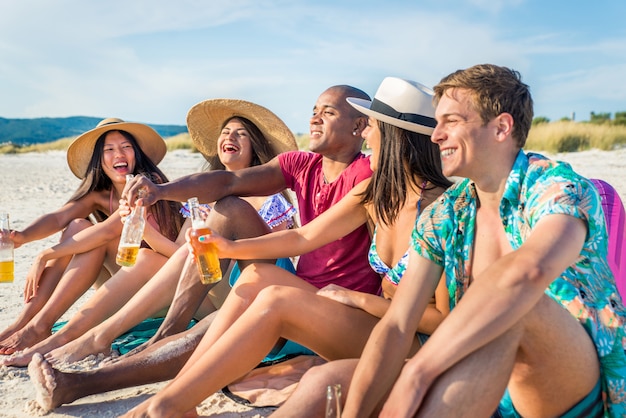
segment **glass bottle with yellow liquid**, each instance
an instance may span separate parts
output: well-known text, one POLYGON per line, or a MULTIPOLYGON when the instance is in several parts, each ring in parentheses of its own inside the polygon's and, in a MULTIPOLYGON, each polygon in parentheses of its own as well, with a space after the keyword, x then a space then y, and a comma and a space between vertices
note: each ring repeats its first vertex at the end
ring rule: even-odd
POLYGON ((14 244, 10 237, 10 232, 9 217, 8 213, 0 213, 0 283, 12 283, 14 280, 14 244))
POLYGON ((206 212, 203 212, 196 197, 193 197, 188 200, 189 211, 191 215, 192 225, 190 233, 190 242, 194 250, 195 257, 202 284, 210 284, 218 282, 222 279, 222 274, 219 260, 216 249, 214 244, 200 242, 198 238, 203 235, 208 235, 212 233, 206 223, 206 212))
MULTIPOLYGON (((116 258, 116 263, 121 266, 129 267, 135 264, 137 255, 143 238, 143 234, 145 227, 145 206, 136 206, 125 220, 118 248, 118 252, 116 258)), ((126 176, 127 181, 133 178, 132 173, 126 176)), ((138 194, 139 199, 144 196, 141 189, 138 194)))

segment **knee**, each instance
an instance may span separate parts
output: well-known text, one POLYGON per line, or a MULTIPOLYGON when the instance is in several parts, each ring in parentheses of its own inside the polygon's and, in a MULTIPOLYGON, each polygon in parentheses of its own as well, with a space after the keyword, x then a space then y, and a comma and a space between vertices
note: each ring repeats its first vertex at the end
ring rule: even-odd
POLYGON ((234 239, 247 238, 262 235, 271 231, 270 229, 258 213, 256 209, 246 201, 238 197, 228 196, 216 202, 208 217, 209 226, 221 235, 230 239, 234 239))
POLYGON ((212 210, 222 214, 230 214, 234 212, 236 213, 249 211, 251 210, 256 212, 252 206, 248 202, 241 198, 236 196, 227 196, 215 202, 212 210))
POLYGON ((84 230, 93 225, 91 222, 85 219, 74 219, 68 224, 62 234, 61 240, 71 237, 77 233, 84 230))

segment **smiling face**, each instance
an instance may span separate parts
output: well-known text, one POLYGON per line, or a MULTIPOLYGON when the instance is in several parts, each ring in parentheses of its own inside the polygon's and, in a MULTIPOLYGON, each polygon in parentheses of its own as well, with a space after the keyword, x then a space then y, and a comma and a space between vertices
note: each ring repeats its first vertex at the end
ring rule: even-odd
POLYGON ((369 117, 366 128, 363 130, 362 137, 365 139, 367 148, 372 149, 372 154, 370 160, 370 167, 373 172, 378 168, 378 162, 380 157, 381 139, 381 134, 378 122, 375 118, 369 117))
POLYGON ((338 88, 329 88, 319 96, 313 110, 313 114, 310 119, 310 133, 309 150, 322 154, 326 154, 345 149, 346 145, 346 141, 350 141, 350 145, 354 145, 357 150, 360 145, 353 133, 355 130, 355 115, 360 116, 356 112, 346 101, 346 92, 338 88))
POLYGON ((474 178, 487 170, 493 163, 494 154, 490 151, 492 141, 496 132, 495 119, 484 125, 479 113, 475 110, 471 102, 469 90, 456 88, 447 91, 440 99, 436 110, 437 125, 432 135, 432 141, 438 144, 440 149, 444 175, 474 178))
POLYGON ((118 131, 110 131, 105 135, 102 153, 102 167, 106 175, 110 178, 113 183, 125 183, 125 175, 134 173, 135 165, 135 154, 133 146, 130 140, 125 137, 118 131))
POLYGON ((253 153, 250 134, 238 118, 233 118, 223 128, 218 139, 217 144, 218 157, 227 170, 231 171, 248 167, 252 164, 253 153))

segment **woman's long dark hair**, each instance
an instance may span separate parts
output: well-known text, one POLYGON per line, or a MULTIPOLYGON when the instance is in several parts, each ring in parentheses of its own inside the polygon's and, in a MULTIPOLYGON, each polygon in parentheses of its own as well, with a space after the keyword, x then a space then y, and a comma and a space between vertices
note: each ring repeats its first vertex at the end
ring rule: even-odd
MULTIPOLYGON (((111 179, 107 176, 102 167, 103 150, 106 135, 114 130, 103 133, 97 140, 84 178, 76 191, 69 201, 76 201, 93 191, 111 190, 113 186, 111 179)), ((181 207, 179 202, 160 200, 150 207, 150 212, 156 217, 161 233, 168 238, 175 241, 184 221, 179 212, 181 207)), ((119 130, 118 132, 130 142, 133 148, 135 156, 135 166, 133 174, 138 175, 143 175, 149 178, 156 184, 161 184, 169 181, 166 176, 142 150, 133 136, 128 132, 119 130)), ((108 215, 98 210, 93 215, 99 221, 106 219, 108 215)))
POLYGON ((378 120, 381 140, 378 165, 372 176, 370 183, 362 195, 362 203, 373 203, 376 219, 387 225, 392 225, 406 201, 409 193, 408 187, 421 187, 421 182, 428 181, 427 189, 438 187, 447 188, 453 183, 442 174, 440 154, 438 146, 431 141, 429 136, 406 130, 378 120))

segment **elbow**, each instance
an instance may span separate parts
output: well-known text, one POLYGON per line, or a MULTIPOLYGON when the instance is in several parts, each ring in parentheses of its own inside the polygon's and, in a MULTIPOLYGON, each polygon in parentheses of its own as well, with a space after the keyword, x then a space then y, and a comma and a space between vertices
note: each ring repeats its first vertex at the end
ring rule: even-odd
POLYGON ((518 251, 510 254, 510 262, 508 262, 503 273, 501 283, 506 288, 516 288, 522 286, 526 287, 529 286, 545 289, 547 281, 551 281, 552 272, 550 266, 545 262, 539 262, 536 256, 522 251, 518 251))

